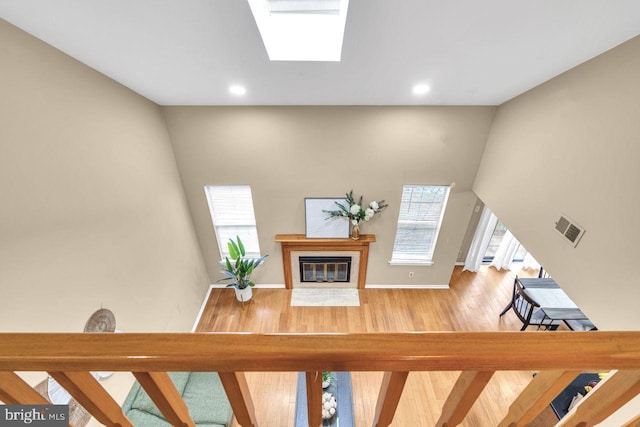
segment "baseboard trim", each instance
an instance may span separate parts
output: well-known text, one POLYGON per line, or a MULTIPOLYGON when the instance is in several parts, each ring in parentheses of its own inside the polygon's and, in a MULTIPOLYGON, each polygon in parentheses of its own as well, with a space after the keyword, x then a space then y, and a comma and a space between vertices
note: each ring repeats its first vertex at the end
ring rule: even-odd
POLYGON ((368 284, 364 287, 367 289, 448 289, 450 288, 448 284, 406 284, 388 285, 372 284, 368 284))
MULTIPOLYGON (((256 284, 254 288, 277 288, 275 289, 281 288, 285 288, 285 284, 256 284)), ((210 284, 210 289, 216 289, 225 288, 228 286, 225 284, 210 284)))
POLYGON ((287 287, 283 284, 257 284, 256 283, 255 288, 267 288, 280 289, 284 289, 287 287))
POLYGON ((211 292, 215 285, 210 285, 208 289, 204 299, 201 305, 201 307, 195 321, 191 331, 192 333, 195 332, 200 320, 207 302, 210 296, 211 292))

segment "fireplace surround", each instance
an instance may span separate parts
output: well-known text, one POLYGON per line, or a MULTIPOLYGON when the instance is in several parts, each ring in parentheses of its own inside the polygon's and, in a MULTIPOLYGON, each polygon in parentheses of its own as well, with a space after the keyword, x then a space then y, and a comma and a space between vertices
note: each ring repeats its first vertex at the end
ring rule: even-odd
POLYGON ((315 238, 308 238, 302 234, 277 234, 275 240, 281 244, 285 286, 289 289, 296 287, 349 287, 361 289, 365 287, 369 247, 370 243, 376 242, 375 235, 361 235, 360 239, 356 241, 349 239, 315 238), (311 257, 351 257, 351 265, 349 281, 325 281, 303 282, 301 276, 300 257, 311 257))

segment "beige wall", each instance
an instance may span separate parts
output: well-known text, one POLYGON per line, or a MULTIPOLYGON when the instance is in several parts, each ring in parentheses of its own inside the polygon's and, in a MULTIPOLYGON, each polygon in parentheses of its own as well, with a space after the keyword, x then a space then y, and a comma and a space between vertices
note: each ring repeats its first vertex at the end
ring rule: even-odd
POLYGON ((491 107, 169 107, 164 110, 186 193, 212 282, 221 277, 217 263, 220 257, 203 190, 205 184, 249 184, 252 188, 262 252, 270 255, 268 262, 254 274, 258 283, 283 284, 283 277, 280 245, 274 242, 275 235, 281 233, 305 233, 304 197, 338 197, 352 189, 366 201, 385 199, 390 206, 369 223, 364 224, 361 232, 376 234, 377 242, 372 245, 367 284, 412 284, 447 285, 476 199, 470 190, 495 109, 491 107), (403 184, 448 184, 457 183, 452 192, 432 267, 389 266, 403 184), (413 279, 408 278, 408 271, 416 272, 413 279))
POLYGON ((640 38, 636 38, 580 66, 501 106, 498 110, 474 186, 476 193, 548 270, 577 303, 601 329, 636 330, 640 328, 640 312, 637 301, 640 297, 640 281, 634 269, 638 266, 640 234, 640 199, 638 187, 640 178, 640 38), (568 245, 554 229, 555 222, 563 212, 587 230, 576 249, 568 245))
POLYGON ((208 282, 163 119, 158 106, 1 20, 0 22, 0 331, 81 331, 89 315, 102 306, 115 312, 118 328, 127 331, 156 331, 189 330, 201 304, 208 282))

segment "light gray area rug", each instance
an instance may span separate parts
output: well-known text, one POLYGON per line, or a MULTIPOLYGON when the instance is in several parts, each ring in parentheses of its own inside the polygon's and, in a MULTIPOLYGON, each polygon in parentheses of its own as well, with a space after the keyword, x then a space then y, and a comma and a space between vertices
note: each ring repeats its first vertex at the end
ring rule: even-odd
POLYGON ((291 306, 316 306, 320 307, 335 306, 360 306, 358 289, 332 288, 296 288, 292 290, 291 306))

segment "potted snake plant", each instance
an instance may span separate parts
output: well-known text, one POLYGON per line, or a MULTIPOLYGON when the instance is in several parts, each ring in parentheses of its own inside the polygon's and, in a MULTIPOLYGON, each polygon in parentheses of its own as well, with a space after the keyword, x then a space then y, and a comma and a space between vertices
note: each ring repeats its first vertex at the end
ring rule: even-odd
POLYGON ((243 244, 239 236, 236 236, 236 241, 229 239, 228 246, 229 257, 225 257, 225 269, 220 272, 227 276, 217 281, 232 281, 226 286, 235 288, 236 297, 238 301, 245 302, 252 298, 252 287, 256 285, 249 279, 252 273, 264 260, 269 255, 265 255, 258 258, 245 258, 246 252, 243 244))

